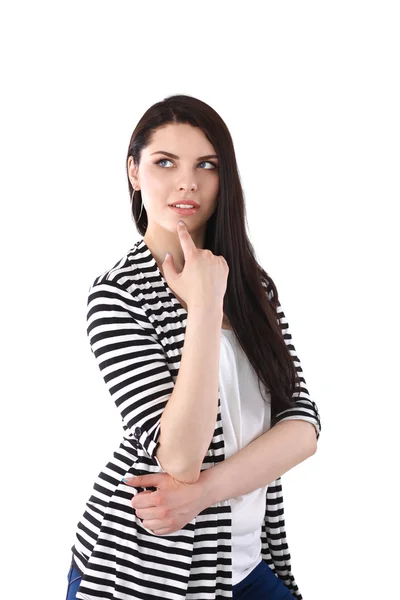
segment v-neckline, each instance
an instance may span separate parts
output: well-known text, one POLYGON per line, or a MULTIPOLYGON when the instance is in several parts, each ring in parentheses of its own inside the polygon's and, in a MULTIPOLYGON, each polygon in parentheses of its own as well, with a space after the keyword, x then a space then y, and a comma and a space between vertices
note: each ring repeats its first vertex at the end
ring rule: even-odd
POLYGON ((186 320, 187 318, 188 312, 183 306, 169 286, 167 282, 163 276, 153 255, 150 249, 147 245, 143 238, 137 242, 137 248, 144 251, 145 256, 147 256, 156 272, 156 274, 161 282, 162 282, 168 293, 174 298, 177 303, 179 308, 184 312, 186 320))

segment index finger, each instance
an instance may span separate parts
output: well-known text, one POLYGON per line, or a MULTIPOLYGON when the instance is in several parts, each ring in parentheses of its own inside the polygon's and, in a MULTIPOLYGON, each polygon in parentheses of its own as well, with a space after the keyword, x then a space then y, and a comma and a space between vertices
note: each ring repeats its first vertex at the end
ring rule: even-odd
POLYGON ((189 252, 197 248, 187 228, 185 223, 181 220, 177 223, 178 236, 184 253, 185 259, 186 259, 189 252), (184 225, 180 225, 181 222, 184 225))

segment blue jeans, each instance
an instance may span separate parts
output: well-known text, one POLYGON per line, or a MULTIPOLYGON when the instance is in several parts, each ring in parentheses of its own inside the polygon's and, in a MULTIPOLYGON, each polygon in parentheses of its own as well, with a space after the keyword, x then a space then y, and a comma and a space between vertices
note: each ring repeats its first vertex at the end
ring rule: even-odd
POLYGON ((68 583, 66 600, 76 600, 76 594, 78 590, 80 583, 82 577, 71 562, 70 568, 68 574, 68 583))
POLYGON ((244 579, 237 584, 232 586, 233 592, 233 598, 236 600, 293 600, 294 597, 289 590, 279 578, 274 573, 264 560, 261 561, 244 579))
MULTIPOLYGON (((262 560, 252 572, 245 578, 237 584, 232 586, 234 600, 291 600, 294 598, 281 580, 277 577, 266 563, 262 560)), ((66 600, 76 600, 76 596, 80 583, 82 577, 72 563, 68 575, 68 584, 66 600)))

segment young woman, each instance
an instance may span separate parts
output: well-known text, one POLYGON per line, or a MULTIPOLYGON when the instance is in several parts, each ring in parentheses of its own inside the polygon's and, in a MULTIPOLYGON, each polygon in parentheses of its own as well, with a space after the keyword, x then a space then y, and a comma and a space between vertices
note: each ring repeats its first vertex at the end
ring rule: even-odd
POLYGON ((321 427, 317 406, 310 398, 274 281, 258 263, 246 233, 244 200, 231 136, 223 120, 209 105, 193 97, 176 94, 150 107, 137 124, 129 144, 126 165, 133 217, 141 237, 125 255, 93 281, 88 294, 87 331, 92 350, 106 384, 122 418, 123 440, 95 481, 85 512, 77 526, 68 578, 67 599, 138 599, 157 598, 203 600, 233 598, 244 600, 303 598, 293 576, 285 529, 281 475, 315 453, 321 427))

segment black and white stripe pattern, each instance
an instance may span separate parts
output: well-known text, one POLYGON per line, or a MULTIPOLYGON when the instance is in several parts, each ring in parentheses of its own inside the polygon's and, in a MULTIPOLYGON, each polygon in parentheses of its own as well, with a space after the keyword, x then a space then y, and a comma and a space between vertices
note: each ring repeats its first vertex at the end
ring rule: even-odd
MULTIPOLYGON (((123 438, 118 448, 96 479, 84 513, 77 527, 74 545, 72 549, 75 566, 83 575, 77 598, 95 600, 103 599, 120 600, 160 598, 172 600, 216 600, 232 597, 231 510, 229 499, 208 507, 181 530, 167 535, 157 536, 143 526, 131 506, 131 497, 145 489, 126 486, 121 480, 127 474, 135 475, 164 472, 155 455, 159 436, 161 415, 173 390, 179 369, 185 333, 187 313, 169 288, 145 242, 142 238, 117 264, 94 280, 88 292, 87 331, 91 347, 105 382, 122 418, 123 438)), ((281 477, 268 486, 265 516, 261 531, 262 557, 298 600, 302 598, 291 571, 290 555, 286 538, 281 477)), ((278 316, 286 342, 289 346, 302 382, 301 389, 295 394, 298 407, 282 411, 277 420, 302 419, 314 424, 318 438, 321 426, 316 404, 310 399, 284 314, 279 304, 278 316)), ((214 435, 203 462, 202 471, 225 459, 220 400, 218 397, 218 413, 214 435)), ((270 299, 273 290, 266 289, 270 299)))

